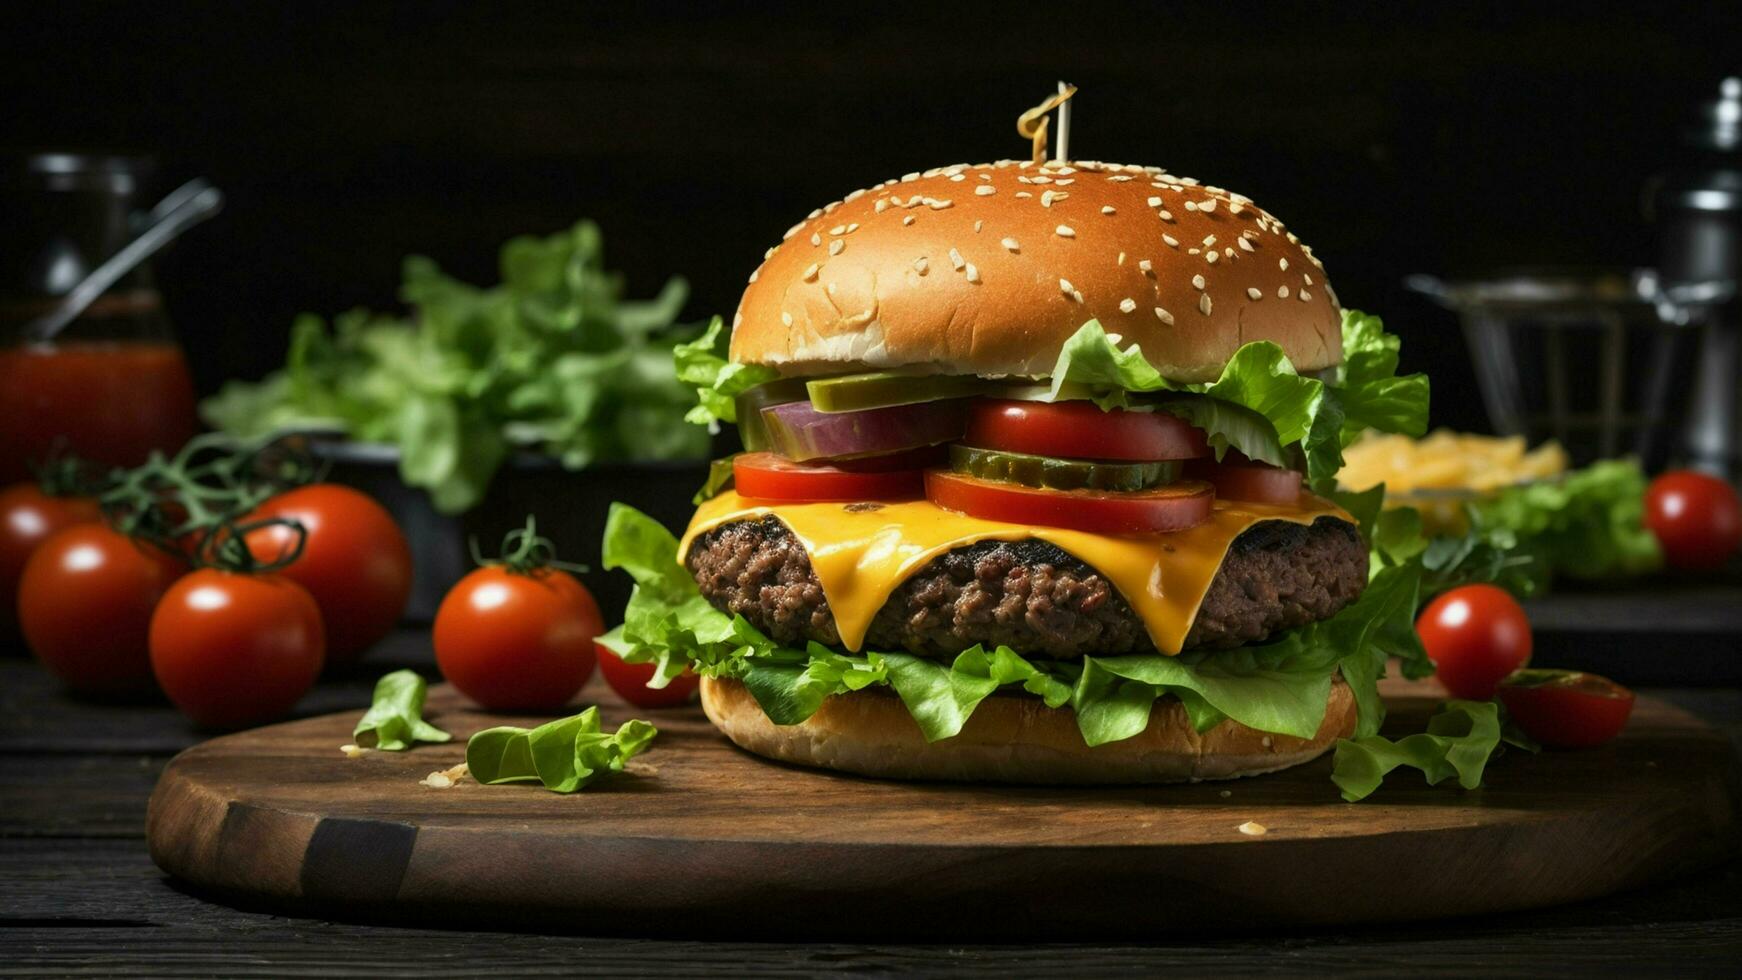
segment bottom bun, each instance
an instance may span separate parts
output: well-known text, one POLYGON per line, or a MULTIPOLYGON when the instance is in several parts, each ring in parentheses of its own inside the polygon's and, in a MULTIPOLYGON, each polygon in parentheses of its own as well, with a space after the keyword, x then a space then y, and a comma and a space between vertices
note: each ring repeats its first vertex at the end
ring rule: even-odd
POLYGON ((1313 739, 1265 734, 1227 719, 1202 734, 1194 731, 1182 704, 1172 697, 1156 700, 1147 729, 1135 737, 1096 747, 1085 745, 1072 709, 1049 709, 1038 698, 994 695, 981 702, 957 736, 929 744, 899 698, 890 692, 873 690, 829 697, 808 721, 782 727, 771 722, 745 686, 737 680, 702 678, 701 701, 708 718, 738 746, 770 759, 885 778, 1056 784, 1160 783, 1226 779, 1271 772, 1311 761, 1356 727, 1356 709, 1352 693, 1340 677, 1334 680, 1323 722, 1313 739))

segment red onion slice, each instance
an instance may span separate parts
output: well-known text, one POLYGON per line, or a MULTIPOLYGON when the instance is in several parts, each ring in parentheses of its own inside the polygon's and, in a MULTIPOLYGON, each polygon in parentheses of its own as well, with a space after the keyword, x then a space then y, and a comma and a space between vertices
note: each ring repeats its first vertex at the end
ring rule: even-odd
POLYGON ((960 438, 965 426, 961 402, 948 400, 848 412, 822 413, 805 400, 766 407, 761 411, 772 450, 796 461, 885 453, 943 443, 960 438))

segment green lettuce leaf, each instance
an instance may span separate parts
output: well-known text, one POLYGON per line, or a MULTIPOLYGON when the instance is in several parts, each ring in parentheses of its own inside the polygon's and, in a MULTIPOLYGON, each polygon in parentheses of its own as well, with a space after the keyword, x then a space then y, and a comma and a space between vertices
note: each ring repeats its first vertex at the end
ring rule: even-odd
POLYGON ((728 489, 734 482, 733 456, 721 457, 710 462, 708 474, 703 485, 692 497, 692 504, 698 505, 728 489))
POLYGON ((1384 570, 1357 601, 1334 617, 1287 634, 1268 644, 1226 651, 1088 658, 1078 663, 1027 659, 1008 647, 969 649, 948 663, 895 652, 841 653, 813 643, 803 650, 780 646, 740 617, 730 617, 709 605, 676 559, 677 541, 663 526, 625 504, 613 504, 602 549, 605 567, 625 569, 636 582, 622 624, 600 640, 628 662, 657 664, 657 677, 674 677, 689 665, 702 675, 740 679, 776 724, 796 724, 812 716, 826 697, 880 684, 894 688, 929 741, 955 736, 983 699, 1002 687, 1019 687, 1055 706, 1071 705, 1086 743, 1097 745, 1133 736, 1146 727, 1155 699, 1170 695, 1180 698, 1200 732, 1227 718, 1263 731, 1310 738, 1322 723, 1333 675, 1340 669, 1356 695, 1361 735, 1376 732, 1384 714, 1376 689, 1388 656, 1402 656, 1405 672, 1416 677, 1429 667, 1411 628, 1420 572, 1414 565, 1384 570))
POLYGON ((426 258, 406 259, 400 296, 409 309, 401 317, 354 310, 334 317, 331 328, 317 316, 303 315, 295 322, 284 368, 257 383, 232 382, 200 406, 203 417, 217 429, 247 439, 289 430, 339 432, 355 440, 390 443, 400 451, 400 474, 408 484, 425 488, 440 512, 461 513, 482 499, 495 473, 514 450, 542 452, 577 470, 597 460, 658 460, 700 458, 709 450, 707 434, 678 423, 693 396, 674 376, 673 342, 694 333, 674 324, 688 294, 684 280, 675 277, 649 302, 626 301, 620 277, 605 270, 599 229, 583 221, 565 233, 511 239, 500 250, 501 284, 486 289, 455 280, 426 258))
POLYGON ((1051 397, 1058 398, 1067 388, 1090 391, 1103 408, 1150 406, 1178 415, 1204 430, 1219 459, 1229 448, 1276 465, 1290 465, 1285 451, 1298 446, 1311 485, 1324 492, 1332 488, 1342 464, 1341 450, 1365 429, 1420 435, 1426 430, 1429 387, 1426 375, 1395 376, 1399 340, 1384 332, 1379 318, 1346 309, 1342 326, 1345 361, 1328 380, 1300 376, 1278 346, 1269 342, 1246 343, 1236 351, 1214 383, 1180 383, 1169 380, 1148 362, 1137 344, 1125 348, 1096 321, 1086 322, 1064 345, 1051 374, 1051 397), (1139 396, 1156 393, 1201 394, 1205 399, 1164 398, 1157 403, 1139 396))
POLYGON ((1410 735, 1395 741, 1374 734, 1340 741, 1335 749, 1332 778, 1348 802, 1361 801, 1377 789, 1387 774, 1403 765, 1422 771, 1429 785, 1436 785, 1455 776, 1462 789, 1479 787, 1485 767, 1502 739, 1502 727, 1497 703, 1450 700, 1430 720, 1426 732, 1410 735))
POLYGON ((717 430, 719 423, 736 423, 735 398, 746 390, 776 379, 779 373, 768 366, 734 363, 729 358, 729 334, 720 317, 714 317, 701 337, 673 349, 678 380, 695 388, 697 401, 684 417, 687 421, 717 430))
POLYGON ((445 743, 452 738, 450 734, 423 720, 422 713, 427 691, 426 681, 413 670, 404 669, 385 674, 375 685, 371 706, 359 721, 353 732, 357 745, 389 751, 402 751, 410 748, 413 742, 445 743))
POLYGON ((606 775, 622 772, 627 761, 646 749, 658 733, 656 727, 643 720, 628 720, 615 732, 602 731, 598 707, 591 707, 576 715, 552 721, 531 729, 503 726, 480 731, 468 741, 466 759, 469 773, 482 784, 537 782, 553 792, 571 793, 606 775))
POLYGON ((1587 581, 1636 576, 1662 567, 1661 547, 1642 521, 1647 480, 1636 459, 1604 460, 1556 479, 1509 488, 1492 499, 1472 505, 1472 526, 1485 533, 1512 535, 1515 549, 1533 556, 1552 572, 1587 581))

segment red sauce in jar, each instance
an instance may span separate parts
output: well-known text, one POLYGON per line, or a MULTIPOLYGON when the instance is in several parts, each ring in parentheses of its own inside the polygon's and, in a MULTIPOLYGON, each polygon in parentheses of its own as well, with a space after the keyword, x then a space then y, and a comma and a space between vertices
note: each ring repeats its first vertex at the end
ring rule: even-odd
POLYGON ((178 345, 163 342, 97 341, 0 347, 0 483, 28 477, 28 463, 45 459, 58 448, 108 465, 129 466, 143 462, 152 450, 175 452, 198 431, 194 392, 186 360, 178 345))

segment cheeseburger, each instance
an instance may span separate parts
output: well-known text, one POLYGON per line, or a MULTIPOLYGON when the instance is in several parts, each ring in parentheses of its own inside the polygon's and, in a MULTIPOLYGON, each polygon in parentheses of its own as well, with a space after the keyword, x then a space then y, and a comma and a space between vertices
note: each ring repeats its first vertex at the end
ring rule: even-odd
POLYGON ((1331 497, 1343 446, 1367 428, 1420 434, 1426 421, 1427 379, 1395 376, 1398 342, 1373 318, 1342 309, 1319 260, 1276 216, 1242 195, 1143 165, 1007 162, 934 168, 851 193, 793 225, 752 274, 728 336, 721 322, 677 352, 677 370, 701 395, 691 421, 738 424, 746 451, 718 464, 680 540, 624 504, 613 508, 603 555, 638 581, 623 624, 604 641, 627 660, 659 664, 656 681, 698 671, 705 714, 738 746, 771 759, 880 777, 1061 783, 1192 782, 1269 772, 1316 758, 1341 737, 1375 732, 1383 710, 1375 687, 1390 654, 1409 654, 1416 581, 1406 568, 1371 570, 1362 526, 1378 499, 1331 497))

